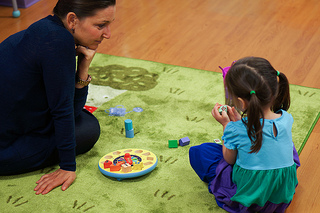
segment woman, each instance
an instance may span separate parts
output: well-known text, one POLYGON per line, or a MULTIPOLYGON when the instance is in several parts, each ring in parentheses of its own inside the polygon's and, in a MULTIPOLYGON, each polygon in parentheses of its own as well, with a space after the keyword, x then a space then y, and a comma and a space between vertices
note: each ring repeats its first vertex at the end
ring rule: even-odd
POLYGON ((27 29, 12 35, 0 44, 0 73, 5 81, 0 84, 0 98, 2 102, 0 109, 0 175, 12 175, 32 171, 59 162, 60 168, 54 172, 41 177, 35 189, 36 194, 46 194, 54 188, 62 184, 62 190, 66 190, 76 178, 75 172, 76 168, 75 155, 84 153, 90 150, 99 138, 100 130, 99 124, 95 117, 87 111, 83 110, 91 77, 88 73, 89 66, 101 41, 110 38, 110 25, 113 21, 115 16, 115 0, 59 0, 54 9, 54 14, 36 22, 27 29), (79 55, 76 66, 76 55, 79 55))

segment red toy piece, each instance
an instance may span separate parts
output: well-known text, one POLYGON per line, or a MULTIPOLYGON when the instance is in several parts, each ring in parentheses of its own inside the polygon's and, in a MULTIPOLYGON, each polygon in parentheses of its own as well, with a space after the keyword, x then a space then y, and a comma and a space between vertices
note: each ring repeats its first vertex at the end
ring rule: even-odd
POLYGON ((97 108, 98 107, 90 106, 85 105, 84 108, 85 109, 89 111, 91 113, 93 113, 97 108))
POLYGON ((125 153, 124 158, 126 162, 127 163, 131 165, 133 164, 131 157, 132 156, 128 153, 125 153))
POLYGON ((107 159, 104 163, 104 169, 109 168, 110 168, 110 167, 112 164, 112 162, 108 160, 107 159))

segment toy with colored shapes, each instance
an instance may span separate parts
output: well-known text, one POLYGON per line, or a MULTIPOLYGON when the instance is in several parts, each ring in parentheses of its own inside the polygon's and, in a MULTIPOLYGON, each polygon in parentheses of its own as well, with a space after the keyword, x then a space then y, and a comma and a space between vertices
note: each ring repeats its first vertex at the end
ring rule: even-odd
POLYGON ((155 154, 149 151, 141 149, 123 149, 121 150, 117 150, 109 153, 101 158, 98 164, 99 170, 106 176, 115 178, 119 181, 123 179, 132 178, 138 177, 146 174, 154 170, 157 165, 158 160, 155 154), (132 161, 135 166, 133 171, 133 167, 126 163, 125 156, 126 153, 129 153, 132 161), (104 164, 110 163, 108 161, 112 162, 111 168, 104 168, 104 164), (120 166, 120 171, 119 169, 120 166))
POLYGON ((129 153, 125 153, 124 158, 126 162, 127 163, 131 165, 132 165, 133 161, 132 163, 131 155, 129 153))
POLYGON ((185 138, 181 138, 179 141, 179 145, 181 146, 185 146, 190 144, 190 139, 187 137, 183 137, 185 138))
POLYGON ((178 148, 178 141, 176 140, 168 140, 168 147, 171 148, 178 148))
POLYGON ((110 167, 112 164, 112 162, 108 160, 107 159, 104 163, 104 169, 109 168, 110 168, 110 167))
POLYGON ((121 168, 122 166, 122 172, 127 173, 132 171, 132 166, 130 164, 126 163, 122 164, 121 168))
POLYGON ((221 115, 222 115, 222 111, 228 112, 227 111, 227 105, 224 105, 220 107, 219 110, 218 110, 221 115))
POLYGON ((131 169, 136 170, 142 170, 144 166, 143 167, 143 162, 139 162, 137 163, 133 163, 133 168, 131 169))

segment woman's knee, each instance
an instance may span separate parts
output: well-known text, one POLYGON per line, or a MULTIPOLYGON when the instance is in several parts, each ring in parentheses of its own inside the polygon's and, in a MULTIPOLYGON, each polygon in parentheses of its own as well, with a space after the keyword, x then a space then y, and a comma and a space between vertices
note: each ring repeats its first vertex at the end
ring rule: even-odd
POLYGON ((98 140, 100 136, 100 126, 98 121, 96 117, 86 110, 83 110, 80 114, 76 119, 75 123, 75 127, 76 145, 77 143, 76 152, 77 154, 81 154, 86 152, 90 150, 95 144, 98 140))

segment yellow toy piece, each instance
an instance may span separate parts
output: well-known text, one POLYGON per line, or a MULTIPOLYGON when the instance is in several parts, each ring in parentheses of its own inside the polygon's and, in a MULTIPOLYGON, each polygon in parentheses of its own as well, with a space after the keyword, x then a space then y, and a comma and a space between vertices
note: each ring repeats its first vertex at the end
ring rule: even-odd
POLYGON ((143 167, 143 162, 139 162, 137 163, 133 162, 133 170, 142 170, 144 166, 143 167))

